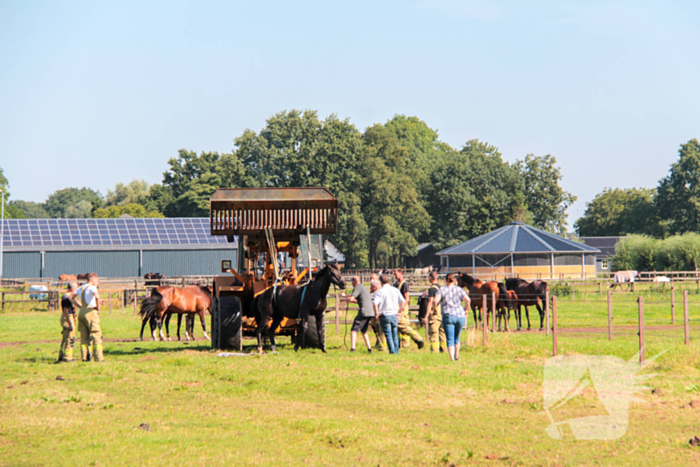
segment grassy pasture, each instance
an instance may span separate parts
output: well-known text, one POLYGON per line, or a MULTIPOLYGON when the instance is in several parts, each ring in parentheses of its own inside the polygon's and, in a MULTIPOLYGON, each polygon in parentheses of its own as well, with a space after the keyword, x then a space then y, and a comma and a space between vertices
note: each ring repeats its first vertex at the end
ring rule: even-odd
MULTIPOLYGON (((351 354, 344 348, 343 327, 338 337, 329 323, 329 352, 293 350, 289 344, 281 346, 279 354, 221 358, 211 351, 207 342, 106 342, 106 363, 55 364, 60 336, 58 312, 32 311, 30 307, 0 313, 0 342, 31 341, 20 345, 0 345, 0 465, 389 465, 700 465, 700 449, 688 445, 689 438, 700 433, 700 330, 694 328, 690 347, 683 345, 681 293, 676 292, 676 328, 647 333, 647 356, 666 351, 645 373, 657 373, 645 385, 662 391, 639 393, 646 402, 631 404, 628 432, 616 441, 578 441, 567 431, 564 440, 553 440, 543 430, 550 424, 542 406, 543 363, 551 354, 551 338, 539 332, 489 335, 489 346, 483 347, 480 333, 462 334, 470 344, 458 362, 414 348, 397 356, 360 351, 351 354)), ((626 331, 609 342, 606 334, 561 334, 559 341, 561 354, 615 355, 628 360, 637 352, 637 335, 626 331)), ((607 326, 607 303, 592 293, 585 297, 577 291, 575 302, 566 296, 559 297, 559 323, 561 327, 607 326)), ((116 309, 101 316, 106 339, 134 339, 141 326, 133 311, 116 309)), ((647 325, 670 325, 670 303, 667 293, 647 292, 646 313, 647 325)), ((606 413, 594 394, 585 393, 556 415, 558 419, 606 413)), ((636 295, 616 294, 614 298, 615 325, 636 325, 636 295)), ((691 294, 691 324, 700 316, 700 297, 691 294)), ((196 323, 195 334, 201 337, 201 327, 196 323)))

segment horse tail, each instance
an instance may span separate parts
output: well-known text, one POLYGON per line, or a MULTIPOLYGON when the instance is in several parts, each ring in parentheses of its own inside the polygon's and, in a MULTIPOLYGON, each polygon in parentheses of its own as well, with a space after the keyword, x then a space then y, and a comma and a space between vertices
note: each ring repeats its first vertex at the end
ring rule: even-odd
POLYGON ((144 320, 149 319, 155 317, 155 311, 157 307, 163 299, 163 295, 155 288, 151 291, 151 296, 145 299, 142 304, 139 314, 144 320))

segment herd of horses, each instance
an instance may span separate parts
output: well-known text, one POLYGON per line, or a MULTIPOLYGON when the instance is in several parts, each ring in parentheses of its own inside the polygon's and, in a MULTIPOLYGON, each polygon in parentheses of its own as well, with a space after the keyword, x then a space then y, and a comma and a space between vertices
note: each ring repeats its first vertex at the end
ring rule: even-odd
POLYGON ((518 278, 507 278, 504 282, 492 281, 484 282, 465 273, 458 275, 458 286, 468 289, 471 302, 471 307, 475 324, 483 320, 488 321, 489 314, 496 313, 497 325, 500 332, 504 321, 503 330, 509 331, 510 312, 514 311, 517 330, 522 330, 522 310, 524 307, 527 323, 527 329, 531 330, 531 324, 529 316, 529 306, 535 306, 539 313, 540 319, 540 330, 544 329, 544 323, 549 287, 545 281, 537 280, 531 282, 518 278))
MULTIPOLYGON (((310 281, 302 285, 281 285, 269 288, 243 305, 244 314, 256 319, 255 335, 257 339, 258 351, 262 353, 263 335, 266 331, 272 351, 276 350, 275 331, 284 318, 299 320, 295 349, 304 348, 309 321, 314 319, 317 329, 321 329, 325 311, 327 295, 331 285, 344 289, 346 285, 339 269, 334 265, 329 264, 319 270, 310 281)), ((474 322, 487 321, 490 313, 496 313, 499 332, 503 321, 505 331, 509 331, 510 312, 514 311, 517 329, 523 329, 521 309, 525 309, 528 331, 531 327, 528 307, 536 306, 540 317, 540 331, 543 328, 549 288, 546 282, 538 280, 531 282, 518 278, 510 278, 502 282, 494 281, 484 282, 463 272, 458 277, 458 284, 469 291, 474 322)), ((169 323, 173 313, 178 315, 177 337, 179 341, 182 315, 186 315, 185 340, 193 339, 194 317, 199 314, 205 339, 209 339, 206 332, 205 315, 212 308, 212 291, 210 287, 198 286, 177 287, 159 286, 153 288, 149 297, 143 301, 140 312, 142 320, 141 339, 147 322, 150 326, 153 339, 170 340, 169 323), (163 323, 167 334, 163 334, 163 323)), ((320 349, 326 352, 325 337, 321 335, 320 349)))

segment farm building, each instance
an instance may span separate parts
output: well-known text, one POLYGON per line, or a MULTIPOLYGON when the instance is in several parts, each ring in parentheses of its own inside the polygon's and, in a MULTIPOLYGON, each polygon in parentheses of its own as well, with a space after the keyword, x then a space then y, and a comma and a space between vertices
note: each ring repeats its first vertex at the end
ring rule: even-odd
POLYGON ((3 278, 28 278, 57 277, 61 274, 73 274, 94 272, 103 277, 140 277, 149 272, 159 272, 168 276, 191 275, 213 275, 221 273, 221 260, 237 260, 237 243, 228 243, 226 237, 210 236, 210 218, 138 218, 124 217, 116 219, 8 219, 4 220, 3 278))
POLYGON ((584 242, 587 245, 596 248, 600 250, 596 257, 596 270, 600 273, 607 273, 611 272, 611 262, 612 258, 615 254, 615 248, 618 242, 625 237, 617 236, 601 236, 599 237, 580 237, 580 240, 584 242))
POLYGON ((533 227, 521 222, 515 222, 484 235, 472 239, 437 253, 441 260, 441 272, 466 272, 474 275, 492 277, 499 279, 508 276, 517 276, 527 279, 538 279, 581 278, 596 277, 596 255, 600 250, 533 227))

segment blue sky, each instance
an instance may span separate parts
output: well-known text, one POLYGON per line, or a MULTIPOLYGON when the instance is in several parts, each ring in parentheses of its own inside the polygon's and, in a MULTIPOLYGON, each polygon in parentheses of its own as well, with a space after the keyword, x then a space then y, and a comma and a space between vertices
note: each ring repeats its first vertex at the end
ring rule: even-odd
POLYGON ((294 108, 317 110, 322 117, 334 112, 362 129, 400 114, 419 116, 451 146, 458 148, 474 137, 498 146, 508 162, 529 154, 554 154, 563 170, 563 186, 580 200, 568 211, 571 223, 585 212, 585 204, 605 187, 654 187, 676 159, 679 145, 700 135, 700 2, 592 1, 464 1, 286 2, 182 1, 46 2, 5 0, 0 7, 0 163, 10 181, 12 198, 42 202, 52 191, 68 186, 88 186, 104 193, 117 183, 139 178, 156 184, 178 149, 231 152, 234 138, 248 128, 258 131, 273 113, 294 108))

